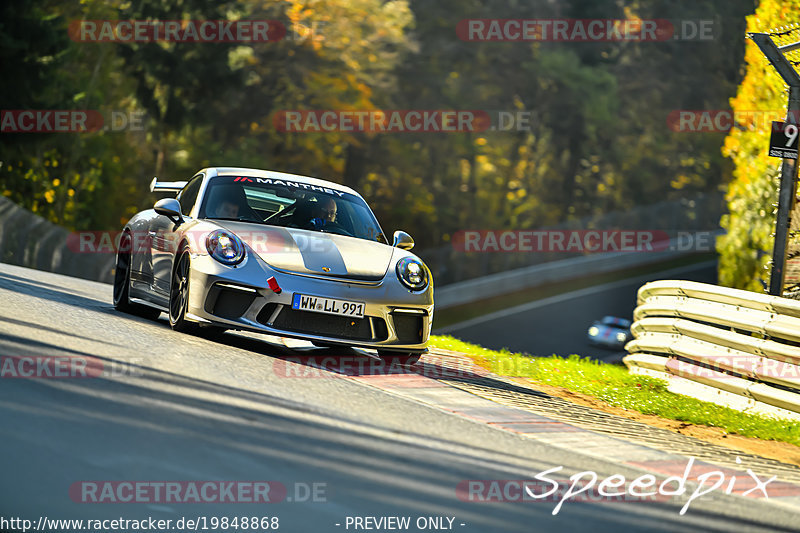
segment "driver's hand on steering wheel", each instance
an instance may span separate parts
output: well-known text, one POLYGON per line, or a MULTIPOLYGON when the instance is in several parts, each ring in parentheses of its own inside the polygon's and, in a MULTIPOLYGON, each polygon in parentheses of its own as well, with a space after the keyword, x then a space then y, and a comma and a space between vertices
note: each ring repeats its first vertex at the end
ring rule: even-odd
POLYGON ((310 219, 309 224, 308 224, 311 229, 321 230, 325 228, 326 224, 326 220, 322 218, 317 217, 310 219))

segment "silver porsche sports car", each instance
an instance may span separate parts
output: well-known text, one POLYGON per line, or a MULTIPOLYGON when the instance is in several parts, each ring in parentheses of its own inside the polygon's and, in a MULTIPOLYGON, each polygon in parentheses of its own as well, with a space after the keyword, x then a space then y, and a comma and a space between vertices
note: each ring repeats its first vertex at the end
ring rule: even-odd
POLYGON ((152 182, 151 191, 178 194, 158 201, 152 209, 138 213, 124 227, 117 255, 113 300, 117 310, 154 318, 166 311, 172 328, 181 332, 205 327, 207 331, 233 329, 306 339, 319 346, 344 345, 378 349, 379 355, 399 358, 411 365, 426 348, 433 320, 433 282, 429 268, 409 251, 415 243, 407 233, 395 231, 391 246, 364 198, 348 187, 315 178, 247 168, 205 168, 186 182, 152 182))

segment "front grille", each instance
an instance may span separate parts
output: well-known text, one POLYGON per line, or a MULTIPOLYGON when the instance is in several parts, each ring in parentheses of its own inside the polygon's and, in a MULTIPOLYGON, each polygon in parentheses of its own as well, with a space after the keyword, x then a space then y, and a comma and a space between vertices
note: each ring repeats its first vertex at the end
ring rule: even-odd
POLYGON ((256 318, 257 321, 265 325, 272 325, 267 323, 279 304, 271 302, 264 306, 258 314, 256 318))
POLYGON ((287 306, 283 307, 272 324, 267 323, 275 309, 274 304, 269 304, 257 315, 257 320, 261 323, 281 330, 350 340, 369 341, 379 341, 388 339, 388 331, 384 320, 377 317, 366 317, 362 318, 346 317, 306 311, 295 310, 287 306), (369 328, 371 319, 373 327, 369 328))
POLYGON ((423 330, 423 316, 418 314, 392 313, 392 317, 398 342, 402 344, 418 344, 422 342, 423 330))
POLYGON ((227 289, 218 285, 214 285, 209 291, 205 304, 205 311, 225 319, 236 319, 242 316, 254 301, 256 294, 233 289, 227 289))

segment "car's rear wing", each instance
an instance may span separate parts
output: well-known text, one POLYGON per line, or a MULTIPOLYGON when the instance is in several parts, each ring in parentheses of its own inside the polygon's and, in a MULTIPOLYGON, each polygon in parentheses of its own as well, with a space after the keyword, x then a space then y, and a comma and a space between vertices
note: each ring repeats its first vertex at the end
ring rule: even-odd
POLYGON ((165 182, 159 182, 157 177, 154 177, 150 184, 150 192, 179 192, 185 187, 188 182, 187 181, 165 182))

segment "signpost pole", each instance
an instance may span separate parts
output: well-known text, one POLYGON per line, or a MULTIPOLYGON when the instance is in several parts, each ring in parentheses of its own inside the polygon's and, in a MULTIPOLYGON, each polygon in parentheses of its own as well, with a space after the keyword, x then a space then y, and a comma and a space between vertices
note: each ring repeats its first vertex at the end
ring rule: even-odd
MULTIPOLYGON (((773 260, 768 294, 779 296, 783 295, 785 276, 786 254, 791 214, 793 210, 796 196, 798 170, 797 168, 797 159, 783 158, 781 172, 780 189, 773 255, 773 260)), ((798 124, 797 115, 800 110, 800 86, 792 86, 790 90, 789 103, 786 124, 798 124)))

